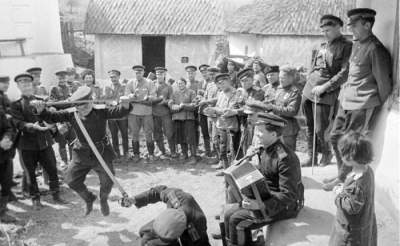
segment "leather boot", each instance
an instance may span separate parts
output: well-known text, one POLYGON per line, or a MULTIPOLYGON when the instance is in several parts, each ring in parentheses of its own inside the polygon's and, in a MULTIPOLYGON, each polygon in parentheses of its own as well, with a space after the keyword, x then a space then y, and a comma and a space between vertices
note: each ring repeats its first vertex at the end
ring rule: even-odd
MULTIPOLYGON (((307 144, 308 149, 307 152, 308 155, 307 158, 304 162, 301 162, 301 166, 304 167, 308 167, 312 166, 313 156, 313 136, 309 134, 308 133, 307 144)), ((318 157, 318 152, 316 152, 314 158, 314 165, 317 165, 318 157)))
POLYGON ((205 153, 207 157, 212 157, 211 149, 210 145, 210 141, 208 140, 204 140, 204 143, 205 153))
POLYGON ((101 211, 103 215, 104 216, 108 216, 110 214, 110 210, 108 202, 108 198, 107 197, 103 198, 103 196, 100 200, 100 205, 101 211))
POLYGON ((197 158, 198 158, 196 154, 197 152, 196 150, 197 146, 195 145, 190 145, 190 148, 191 156, 189 161, 188 164, 193 165, 195 165, 197 162, 197 158))
POLYGON ((40 198, 34 198, 33 200, 32 198, 32 203, 33 209, 37 211, 43 208, 43 206, 40 201, 40 198))
POLYGON ((157 146, 162 154, 165 155, 166 151, 165 149, 164 142, 162 141, 158 141, 156 142, 157 146))
POLYGON ((60 196, 60 192, 56 192, 52 195, 53 201, 57 204, 67 204, 69 203, 60 196))
POLYGON ((16 218, 12 216, 7 213, 7 205, 9 198, 8 196, 2 196, 0 199, 0 222, 3 223, 13 223, 17 221, 17 219, 16 218))
POLYGON ((77 192, 80 197, 85 201, 86 205, 86 207, 85 216, 89 215, 93 209, 93 205, 94 201, 98 198, 95 195, 87 190, 82 191, 78 192, 77 192))
POLYGON ((138 162, 140 159, 140 146, 139 142, 133 141, 132 142, 133 156, 133 160, 134 162, 138 162))
POLYGON ((171 158, 176 158, 177 156, 176 150, 176 146, 174 142, 171 140, 170 141, 169 139, 168 144, 170 150, 171 158))
POLYGON ((182 156, 181 160, 182 159, 183 160, 187 160, 188 158, 188 145, 186 144, 181 144, 182 156))

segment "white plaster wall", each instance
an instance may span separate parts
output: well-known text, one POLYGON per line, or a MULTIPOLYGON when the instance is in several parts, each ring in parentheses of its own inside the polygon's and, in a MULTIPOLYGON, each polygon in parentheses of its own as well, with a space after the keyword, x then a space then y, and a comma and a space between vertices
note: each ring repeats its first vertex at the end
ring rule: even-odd
MULTIPOLYGON (((400 222, 400 195, 399 191, 400 185, 400 154, 399 150, 400 128, 399 98, 396 98, 398 104, 392 104, 390 100, 386 103, 382 111, 379 119, 379 123, 374 141, 377 155, 376 163, 374 163, 376 184, 376 201, 382 204, 394 218, 398 227, 400 222)), ((389 0, 361 0, 357 2, 358 7, 367 7, 375 9, 377 12, 376 21, 373 30, 377 36, 391 52, 392 57, 399 56, 399 54, 395 54, 396 48, 399 44, 398 40, 400 37, 399 30, 395 30, 395 22, 400 20, 396 18, 396 7, 397 1, 389 0), (393 41, 397 38, 397 42, 393 41)), ((399 75, 400 66, 397 59, 397 64, 393 64, 394 70, 398 73, 393 76, 395 79, 394 83, 398 86, 400 82, 399 75)))
POLYGON ((69 54, 50 54, 48 55, 31 56, 19 57, 14 57, 4 58, 0 59, 0 74, 10 76, 12 81, 10 84, 10 88, 8 92, 10 98, 13 100, 17 99, 19 97, 19 93, 13 80, 16 75, 23 72, 27 69, 31 67, 38 66, 43 68, 41 80, 43 85, 48 89, 56 83, 56 78, 54 74, 57 71, 62 70, 73 65, 71 55, 69 54))
MULTIPOLYGON (((215 50, 215 38, 208 36, 167 36, 166 41, 166 48, 165 52, 166 60, 166 67, 168 70, 168 75, 173 78, 186 77, 186 73, 184 69, 185 65, 192 64, 198 66, 201 64, 210 62, 210 58, 215 50), (185 64, 181 63, 181 57, 189 57, 189 63, 185 64)), ((197 77, 199 80, 201 75, 197 71, 197 77)))
MULTIPOLYGON (((24 45, 26 55, 45 53, 63 53, 61 37, 58 1, 54 0, 0 0, 0 39, 6 39, 25 38, 26 40, 24 45)), ((0 44, 0 48, 3 47, 3 53, 7 53, 6 49, 15 49, 16 45, 9 45, 5 47, 0 44)), ((15 54, 14 50, 9 51, 15 54)))
POLYGON ((108 78, 107 71, 114 69, 121 71, 121 78, 133 78, 134 76, 133 72, 131 68, 133 65, 142 63, 142 55, 141 36, 135 35, 95 35, 95 68, 96 78, 99 80, 107 80, 108 78))

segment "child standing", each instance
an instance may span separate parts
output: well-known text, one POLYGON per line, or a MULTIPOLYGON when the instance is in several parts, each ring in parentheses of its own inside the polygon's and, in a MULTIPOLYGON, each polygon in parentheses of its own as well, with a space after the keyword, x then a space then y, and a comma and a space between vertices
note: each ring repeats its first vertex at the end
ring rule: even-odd
POLYGON ((373 171, 369 165, 373 158, 372 145, 362 134, 355 132, 350 132, 343 136, 339 143, 339 149, 345 165, 352 166, 352 171, 347 177, 344 184, 335 187, 334 191, 337 195, 335 199, 335 204, 337 207, 337 213, 332 234, 331 234, 329 246, 357 246, 377 246, 377 232, 374 201, 374 175, 373 171))

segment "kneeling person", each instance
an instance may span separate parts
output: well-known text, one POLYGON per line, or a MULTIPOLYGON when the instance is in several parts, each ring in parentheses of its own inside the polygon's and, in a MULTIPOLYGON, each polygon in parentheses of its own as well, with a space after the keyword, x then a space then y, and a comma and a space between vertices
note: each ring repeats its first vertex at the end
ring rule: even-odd
MULTIPOLYGON (((251 237, 249 228, 259 223, 268 224, 280 220, 296 217, 302 207, 303 201, 304 189, 301 180, 301 172, 299 160, 295 153, 280 141, 282 130, 285 126, 285 120, 271 113, 258 113, 255 125, 255 130, 253 142, 258 146, 261 146, 258 154, 259 164, 258 168, 263 175, 270 191, 269 197, 262 197, 262 206, 256 201, 251 193, 245 194, 243 201, 235 201, 230 194, 229 201, 233 203, 226 210, 224 214, 225 234, 230 245, 248 245, 249 241, 251 237), (244 235, 239 241, 238 239, 238 229, 243 229, 244 235), (265 210, 267 217, 263 219, 260 212, 263 208, 265 210)), ((231 194, 232 188, 227 190, 231 194)))
MULTIPOLYGON (((96 172, 100 180, 100 199, 101 211, 104 216, 109 215, 109 207, 107 202, 108 196, 111 191, 113 183, 95 156, 78 124, 77 120, 74 116, 75 112, 75 108, 53 112, 44 109, 44 103, 40 102, 33 103, 42 119, 49 122, 70 122, 77 135, 72 150, 72 162, 67 171, 66 181, 70 188, 77 192, 86 203, 86 216, 92 211, 93 203, 96 199, 95 195, 89 191, 84 183, 86 176, 92 169, 96 172)), ((114 152, 106 134, 106 130, 107 120, 121 118, 127 115, 131 108, 128 101, 122 101, 121 105, 109 108, 97 108, 91 103, 86 103, 76 106, 77 115, 86 129, 90 137, 106 163, 111 171, 114 172, 112 164, 112 161, 115 156, 114 152)), ((72 94, 68 101, 90 100, 92 95, 90 87, 83 86, 78 88, 76 92, 72 94)))
POLYGON ((163 211, 156 219, 149 222, 140 229, 141 245, 155 246, 159 245, 168 246, 210 246, 210 245, 207 233, 207 223, 205 215, 197 202, 192 195, 177 188, 170 188, 160 185, 162 186, 157 186, 130 199, 133 204, 139 208, 146 206, 151 203, 156 203, 161 201, 167 204, 167 210, 163 211))

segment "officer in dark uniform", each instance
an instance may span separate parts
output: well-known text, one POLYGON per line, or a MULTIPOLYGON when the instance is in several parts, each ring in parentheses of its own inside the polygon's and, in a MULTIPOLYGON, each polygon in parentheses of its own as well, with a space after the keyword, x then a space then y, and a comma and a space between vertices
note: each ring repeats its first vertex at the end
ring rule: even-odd
MULTIPOLYGON (((74 110, 76 109, 78 115, 92 140, 101 154, 109 168, 113 171, 112 161, 115 156, 112 146, 109 142, 106 133, 107 120, 112 119, 121 118, 127 115, 131 109, 130 104, 121 98, 123 103, 118 106, 108 108, 97 105, 95 106, 91 103, 80 104, 70 110, 70 109, 53 112, 44 109, 44 104, 41 100, 33 103, 39 115, 37 116, 49 122, 70 122, 76 133, 77 137, 74 141, 71 164, 68 168, 65 180, 71 189, 78 193, 86 203, 86 216, 92 211, 94 201, 96 200, 96 196, 88 190, 84 183, 86 176, 92 169, 98 174, 100 181, 100 199, 101 211, 104 216, 109 215, 109 208, 107 200, 112 188, 113 182, 101 166, 87 142, 74 116, 74 110)), ((82 86, 68 99, 72 102, 91 99, 92 93, 90 87, 82 86)))
MULTIPOLYGON (((55 135, 55 140, 58 144, 58 149, 62 162, 61 168, 64 169, 68 166, 68 161, 69 163, 67 152, 67 147, 71 157, 71 150, 69 144, 75 139, 75 134, 71 127, 68 123, 57 123, 57 131, 55 135)), ((50 94, 50 101, 60 101, 68 99, 70 95, 70 89, 67 84, 66 75, 67 77, 67 71, 59 71, 55 73, 58 80, 58 85, 52 88, 50 94)))
POLYGON ((15 132, 7 115, 9 108, 8 99, 4 93, 8 88, 10 78, 7 76, 0 76, 0 184, 1 188, 0 205, 0 222, 5 223, 9 223, 17 221, 15 218, 7 213, 7 204, 9 200, 11 193, 11 189, 13 181, 13 170, 12 159, 14 155, 13 147, 14 143, 15 132))
POLYGON ((41 86, 41 78, 42 68, 38 67, 33 67, 25 71, 30 74, 31 74, 34 79, 33 83, 34 89, 34 95, 39 96, 48 96, 48 93, 46 89, 42 84, 41 86))
POLYGON ((40 202, 40 195, 35 172, 38 163, 42 166, 49 177, 49 184, 52 194, 54 202, 59 203, 66 203, 59 195, 59 180, 57 174, 56 161, 52 147, 52 137, 49 130, 51 128, 37 116, 33 112, 30 106, 31 101, 36 100, 42 100, 42 99, 33 95, 33 78, 29 73, 24 73, 16 76, 14 79, 22 95, 20 99, 12 103, 11 104, 11 109, 12 121, 15 126, 21 133, 19 140, 18 146, 23 160, 22 164, 27 178, 28 186, 34 209, 39 209, 43 206, 40 202))
MULTIPOLYGON (((304 198, 304 188, 301 179, 301 170, 299 160, 294 151, 281 142, 280 138, 286 122, 284 119, 271 113, 258 113, 255 125, 255 141, 259 144, 257 149, 259 164, 258 168, 263 175, 270 191, 268 197, 262 196, 263 203, 262 206, 256 201, 252 192, 243 192, 244 197, 242 201, 234 201, 232 193, 232 187, 229 188, 230 200, 236 204, 229 204, 224 214, 224 224, 228 245, 249 245, 251 238, 249 229, 257 224, 268 224, 280 220, 296 217, 302 206, 304 198), (258 217, 261 209, 265 209, 267 217, 265 218, 258 217), (238 235, 238 231, 244 232, 244 235, 238 235)), ((254 150, 248 151, 253 152, 254 150)))
POLYGON ((331 190, 339 183, 344 181, 351 168, 343 164, 338 148, 338 139, 345 133, 351 130, 370 136, 376 125, 380 109, 392 91, 393 85, 391 57, 389 52, 372 32, 372 28, 375 21, 376 11, 371 9, 363 8, 348 10, 349 26, 355 38, 349 64, 349 72, 347 81, 342 86, 339 96, 339 108, 331 132, 331 141, 336 157, 339 170, 338 178, 330 182, 323 185, 324 190, 331 190))
MULTIPOLYGON (((306 84, 303 90, 302 110, 306 118, 307 128, 308 158, 302 166, 310 166, 312 162, 313 150, 313 134, 315 129, 317 140, 317 149, 322 152, 322 156, 320 164, 322 166, 328 165, 332 158, 329 141, 326 134, 330 124, 334 119, 336 108, 336 104, 341 85, 347 80, 348 70, 348 62, 351 52, 352 46, 352 42, 348 40, 340 32, 343 22, 339 17, 332 15, 323 15, 320 20, 320 26, 324 34, 327 41, 321 44, 319 49, 313 52, 314 56, 312 62, 312 67, 306 84), (314 109, 316 112, 316 119, 314 119, 314 109)), ((317 163, 318 154, 314 153, 315 163, 317 163)))
POLYGON ((149 222, 140 229, 141 245, 154 246, 208 246, 210 245, 207 233, 207 222, 206 217, 199 205, 192 195, 177 188, 169 188, 166 186, 161 185, 152 188, 148 191, 142 193, 130 199, 131 203, 140 208, 152 203, 163 202, 167 204, 167 209, 159 215, 156 219, 149 222), (181 244, 177 241, 179 240, 181 244))

